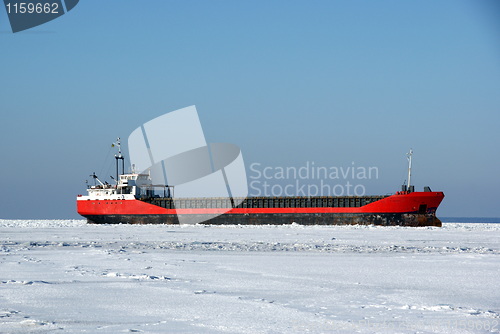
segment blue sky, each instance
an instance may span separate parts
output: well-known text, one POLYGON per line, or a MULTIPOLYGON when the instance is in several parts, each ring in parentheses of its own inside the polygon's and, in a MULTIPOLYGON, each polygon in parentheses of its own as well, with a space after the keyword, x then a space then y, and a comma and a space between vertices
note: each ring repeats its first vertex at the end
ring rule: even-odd
POLYGON ((166 112, 196 104, 208 142, 228 142, 240 145, 247 166, 255 162, 268 166, 302 166, 308 161, 324 166, 378 166, 379 178, 365 183, 368 194, 382 194, 397 191, 406 177, 406 153, 411 146, 414 151, 414 183, 419 190, 426 185, 445 192, 446 197, 437 214, 441 216, 500 216, 498 200, 500 155, 500 5, 495 1, 176 1, 84 0, 64 16, 36 28, 12 34, 4 8, 0 8, 0 133, 2 189, 0 193, 0 218, 76 218, 75 196, 86 191, 84 180, 93 172, 112 175, 112 153, 108 148, 118 135, 125 139, 139 125, 166 112))

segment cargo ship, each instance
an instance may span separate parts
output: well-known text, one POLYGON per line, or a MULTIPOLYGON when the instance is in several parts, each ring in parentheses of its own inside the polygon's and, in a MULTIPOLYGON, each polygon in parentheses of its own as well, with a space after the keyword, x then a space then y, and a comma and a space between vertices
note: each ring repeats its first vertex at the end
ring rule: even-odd
POLYGON ((444 197, 444 192, 431 191, 430 187, 424 187, 424 191, 416 191, 411 182, 411 168, 412 150, 409 152, 408 185, 403 185, 401 190, 389 195, 375 196, 337 196, 247 197, 243 198, 217 197, 175 198, 168 185, 154 185, 149 174, 136 172, 124 173, 124 159, 122 154, 115 155, 117 175, 115 186, 101 181, 95 174, 91 175, 97 184, 88 187, 87 194, 77 196, 77 212, 88 220, 88 223, 103 224, 178 224, 183 221, 179 217, 190 217, 203 224, 260 225, 300 224, 305 225, 349 225, 353 224, 395 226, 441 226, 441 222, 436 216, 436 211, 444 197), (122 165, 122 174, 118 173, 120 160, 122 165), (154 190, 162 187, 162 195, 154 190))

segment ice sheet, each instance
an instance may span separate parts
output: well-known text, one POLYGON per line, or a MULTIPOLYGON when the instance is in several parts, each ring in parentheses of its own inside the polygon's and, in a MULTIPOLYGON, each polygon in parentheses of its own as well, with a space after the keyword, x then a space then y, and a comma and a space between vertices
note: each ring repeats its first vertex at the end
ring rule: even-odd
POLYGON ((442 228, 427 227, 423 228, 358 226, 236 226, 88 225, 82 220, 38 221, 0 220, 0 333, 90 332, 95 333, 138 332, 151 333, 427 333, 481 333, 500 332, 500 293, 498 287, 500 272, 500 224, 445 223, 442 228))

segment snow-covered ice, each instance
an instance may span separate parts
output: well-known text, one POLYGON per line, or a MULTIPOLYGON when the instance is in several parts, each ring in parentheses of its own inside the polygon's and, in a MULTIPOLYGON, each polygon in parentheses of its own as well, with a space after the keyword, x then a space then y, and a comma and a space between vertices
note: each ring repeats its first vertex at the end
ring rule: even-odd
POLYGON ((39 221, 0 220, 0 333, 109 333, 132 332, 155 333, 483 333, 500 332, 500 224, 445 223, 442 228, 421 228, 354 226, 245 226, 87 225, 84 220, 39 221))

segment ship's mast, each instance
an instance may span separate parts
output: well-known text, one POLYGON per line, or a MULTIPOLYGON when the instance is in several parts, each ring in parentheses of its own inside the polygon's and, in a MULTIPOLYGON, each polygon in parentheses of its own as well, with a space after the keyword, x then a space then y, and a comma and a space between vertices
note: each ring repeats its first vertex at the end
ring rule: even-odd
POLYGON ((409 163, 408 172, 408 191, 410 191, 411 183, 411 174, 412 160, 412 156, 413 152, 411 148, 408 154, 407 152, 407 158, 409 163))
POLYGON ((116 144, 114 142, 113 146, 115 145, 118 147, 118 152, 119 153, 115 154, 116 166, 116 180, 118 183, 119 177, 119 160, 122 160, 122 173, 124 173, 124 157, 121 152, 121 146, 120 137, 118 137, 116 143, 116 144))

